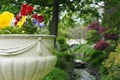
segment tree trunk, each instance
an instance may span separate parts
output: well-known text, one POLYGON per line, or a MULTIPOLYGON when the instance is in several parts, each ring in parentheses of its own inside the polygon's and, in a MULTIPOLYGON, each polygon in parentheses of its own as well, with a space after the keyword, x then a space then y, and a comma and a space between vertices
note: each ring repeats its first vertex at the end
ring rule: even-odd
POLYGON ((54 35, 57 36, 58 29, 58 25, 59 13, 59 0, 54 0, 53 7, 53 12, 52 19, 50 27, 50 35, 54 35))

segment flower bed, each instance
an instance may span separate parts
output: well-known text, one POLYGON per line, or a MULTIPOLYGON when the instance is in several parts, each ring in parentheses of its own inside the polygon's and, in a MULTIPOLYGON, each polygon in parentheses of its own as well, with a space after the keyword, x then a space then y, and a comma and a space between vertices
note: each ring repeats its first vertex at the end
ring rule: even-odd
POLYGON ((1 15, 0 13, 0 33, 3 34, 39 34, 41 30, 42 27, 43 29, 44 23, 44 17, 40 14, 33 14, 34 9, 35 8, 27 4, 23 4, 21 9, 19 13, 15 15, 12 13, 8 11, 4 11, 1 15))

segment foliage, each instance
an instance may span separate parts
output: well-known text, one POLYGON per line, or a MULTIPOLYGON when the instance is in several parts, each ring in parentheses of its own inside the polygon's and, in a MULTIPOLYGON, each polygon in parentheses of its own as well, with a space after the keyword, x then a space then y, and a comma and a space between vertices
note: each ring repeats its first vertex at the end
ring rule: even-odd
POLYGON ((90 24, 90 25, 86 27, 83 35, 86 37, 84 37, 87 41, 87 42, 91 44, 95 44, 94 49, 99 50, 103 50, 109 46, 111 45, 112 47, 114 43, 115 45, 116 43, 119 39, 119 38, 118 34, 112 33, 108 33, 106 29, 102 27, 101 26, 98 21, 96 21, 90 24))
POLYGON ((76 53, 80 53, 80 52, 84 54, 86 56, 92 52, 93 52, 93 46, 89 44, 81 44, 83 45, 79 45, 72 51, 76 53))
POLYGON ((25 25, 24 28, 22 27, 23 28, 19 28, 14 26, 12 28, 12 26, 4 28, 3 30, 1 27, 0 31, 0 34, 48 34, 48 30, 46 28, 40 29, 36 29, 39 28, 35 26, 33 27, 27 25, 26 27, 25 25))
MULTIPOLYGON (((70 50, 61 51, 57 51, 56 49, 55 53, 57 57, 57 60, 56 69, 60 69, 58 70, 60 71, 56 70, 58 72, 53 74, 55 74, 55 77, 54 75, 48 76, 48 80, 51 79, 49 80, 53 79, 51 80, 57 80, 61 79, 59 80, 69 80, 69 73, 71 69, 72 65, 73 57, 69 51, 70 50), (62 73, 63 72, 65 73, 62 73), (63 77, 63 75, 64 75, 64 76, 63 77), (57 78, 57 76, 58 76, 58 77, 57 78), (58 78, 59 78, 59 79, 58 79, 58 78)), ((45 79, 45 80, 47 79, 45 77, 45 79)), ((54 71, 55 71, 55 70, 54 69, 54 71)), ((48 75, 49 75, 49 74, 48 73, 48 75)), ((44 80, 44 79, 43 79, 43 80, 44 80)))
POLYGON ((117 75, 120 75, 120 70, 119 72, 120 68, 120 62, 119 64, 120 58, 120 44, 118 44, 117 48, 116 46, 116 51, 114 52, 110 52, 110 54, 108 58, 103 62, 104 67, 107 69, 108 74, 107 74, 109 77, 110 78, 113 80, 119 80, 120 78, 120 76, 117 75))
POLYGON ((79 52, 83 54, 84 54, 84 60, 94 66, 98 67, 98 66, 105 58, 107 54, 108 53, 103 52, 105 51, 100 51, 94 50, 93 46, 86 44, 84 44, 79 47, 79 52))
POLYGON ((1 27, 0 32, 0 34, 15 34, 13 33, 19 34, 23 34, 24 32, 21 28, 15 27, 5 27, 3 30, 1 27))
POLYGON ((95 50, 97 50, 101 51, 105 49, 111 45, 107 42, 102 40, 97 42, 96 43, 94 47, 95 50))
POLYGON ((71 67, 71 64, 73 59, 73 55, 71 54, 69 53, 71 52, 64 51, 66 52, 61 52, 57 51, 56 54, 58 60, 56 66, 63 70, 67 71, 68 72, 71 67))
POLYGON ((119 34, 120 33, 120 29, 119 25, 120 21, 119 22, 120 18, 119 14, 120 12, 120 4, 119 6, 120 2, 120 1, 116 0, 112 1, 114 0, 105 0, 105 4, 106 4, 104 8, 105 10, 103 18, 103 23, 107 29, 111 29, 109 30, 111 34, 111 32, 113 32, 117 34, 119 34))
POLYGON ((58 38, 57 39, 58 44, 59 48, 59 51, 67 51, 65 50, 69 49, 69 45, 67 44, 66 43, 66 39, 64 37, 60 37, 58 38))
POLYGON ((58 68, 54 68, 50 73, 45 76, 42 80, 68 80, 68 76, 67 73, 62 70, 58 68))
POLYGON ((106 33, 105 35, 104 33, 104 38, 107 40, 112 40, 116 41, 120 38, 119 37, 117 34, 113 33, 106 33))
POLYGON ((90 54, 90 56, 86 58, 86 61, 92 65, 93 66, 97 68, 99 68, 99 66, 100 66, 102 61, 106 58, 106 54, 108 54, 101 51, 94 51, 94 52, 90 54))
MULTIPOLYGON (((4 4, 3 3, 0 7, 0 13, 5 12, 3 11, 8 11, 13 13, 16 14, 19 12, 20 7, 18 7, 14 4, 15 5, 8 4, 7 6, 4 4)), ((19 6, 20 6, 20 5, 19 4, 19 6)))
MULTIPOLYGON (((93 19, 93 17, 99 17, 98 10, 98 9, 100 6, 98 4, 98 2, 102 1, 100 0, 95 0, 97 1, 91 0, 86 1, 82 0, 83 1, 79 0, 63 0, 65 1, 58 0, 59 2, 59 8, 60 6, 59 13, 59 17, 60 15, 59 20, 60 20, 59 23, 65 23, 64 25, 68 27, 73 26, 71 27, 75 27, 74 23, 80 23, 80 24, 84 22, 84 23, 88 23, 92 21, 93 19), (91 5, 93 4, 96 6, 91 5), (97 5, 98 7, 96 7, 97 5)), ((44 23, 48 26, 50 25, 50 27, 52 27, 53 30, 53 27, 50 24, 51 24, 53 5, 54 0, 45 0, 35 1, 31 0, 33 1, 25 0, 8 0, 10 1, 5 0, 1 2, 0 1, 1 6, 0 4, 0 9, 3 11, 10 9, 9 11, 15 13, 13 14, 17 14, 17 13, 19 10, 21 5, 25 3, 27 3, 33 6, 34 4, 36 9, 37 8, 34 12, 35 13, 42 13, 40 14, 44 15, 45 20, 44 23), (18 9, 15 9, 16 8, 18 9)), ((52 21, 52 22, 56 22, 54 21, 52 21)))
MULTIPOLYGON (((74 22, 76 18, 77 19, 81 17, 81 19, 83 19, 86 23, 87 21, 87 23, 92 21, 93 17, 98 17, 98 12, 96 7, 94 6, 90 6, 93 4, 100 6, 98 4, 99 0, 98 1, 96 0, 97 1, 91 0, 86 1, 82 0, 83 1, 79 0, 67 0, 61 1, 61 0, 59 1, 60 9, 60 13, 64 13, 65 11, 67 12, 67 16, 69 16, 69 20, 68 20, 71 25, 71 21, 73 24, 73 20, 74 22), (74 18, 70 16, 74 16, 75 15, 78 17, 74 18)), ((33 5, 37 5, 35 6, 39 9, 34 11, 36 12, 39 12, 43 14, 44 14, 45 18, 45 21, 46 19, 49 20, 44 22, 46 23, 49 22, 51 19, 53 3, 54 0, 41 0, 37 1, 31 0, 32 1, 28 0, 8 0, 10 1, 5 0, 1 2, 0 3, 0 8, 3 12, 4 9, 4 11, 10 9, 11 9, 10 12, 12 11, 13 13, 17 14, 18 10, 20 9, 20 5, 25 4, 23 3, 27 3, 33 5), (15 9, 16 8, 18 9, 15 9)), ((66 20, 61 21, 63 22, 66 20)))
POLYGON ((63 26, 58 26, 62 28, 59 28, 58 35, 58 37, 63 37, 63 36, 67 38, 68 36, 68 28, 64 28, 63 26))
POLYGON ((86 39, 88 43, 92 43, 92 44, 97 42, 97 41, 101 40, 102 36, 101 38, 101 34, 100 36, 99 33, 95 30, 91 30, 87 31, 87 32, 84 38, 85 38, 85 41, 86 39))

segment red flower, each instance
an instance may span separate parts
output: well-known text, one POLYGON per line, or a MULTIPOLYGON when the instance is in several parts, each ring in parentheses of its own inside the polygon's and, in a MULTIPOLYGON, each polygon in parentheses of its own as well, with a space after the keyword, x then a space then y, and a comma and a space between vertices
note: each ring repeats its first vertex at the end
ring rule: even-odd
POLYGON ((44 21, 44 17, 41 15, 34 14, 32 17, 34 18, 39 22, 43 22, 44 21))
POLYGON ((37 20, 38 19, 38 15, 37 14, 33 14, 32 18, 35 18, 37 20))
POLYGON ((18 22, 22 19, 22 15, 18 14, 17 14, 15 18, 14 26, 15 25, 16 26, 18 22))
POLYGON ((21 10, 20 13, 21 15, 26 16, 27 14, 25 10, 21 10))
POLYGON ((44 18, 41 14, 39 17, 38 15, 38 20, 39 22, 43 22, 44 20, 44 18))
POLYGON ((18 22, 17 19, 14 23, 15 27, 16 26, 18 22))
POLYGON ((95 50, 103 50, 106 49, 109 45, 110 47, 110 44, 106 42, 101 40, 102 41, 97 42, 94 47, 95 50))
POLYGON ((32 13, 33 11, 33 7, 27 4, 23 4, 25 5, 22 5, 22 8, 20 12, 21 15, 25 16, 32 13))
POLYGON ((17 14, 15 18, 18 22, 22 17, 21 15, 17 14))

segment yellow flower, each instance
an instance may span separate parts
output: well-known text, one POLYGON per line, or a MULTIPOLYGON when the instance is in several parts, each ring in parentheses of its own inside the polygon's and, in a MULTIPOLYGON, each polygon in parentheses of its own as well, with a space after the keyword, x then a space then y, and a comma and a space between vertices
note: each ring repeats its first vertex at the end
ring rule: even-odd
POLYGON ((0 28, 4 28, 8 26, 10 26, 11 20, 13 19, 14 15, 14 14, 7 11, 6 11, 1 14, 0 15, 0 28))
POLYGON ((26 20, 26 16, 22 16, 22 18, 17 24, 17 26, 21 27, 25 22, 26 20))

